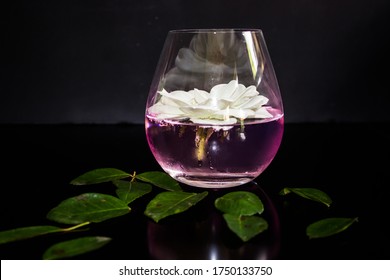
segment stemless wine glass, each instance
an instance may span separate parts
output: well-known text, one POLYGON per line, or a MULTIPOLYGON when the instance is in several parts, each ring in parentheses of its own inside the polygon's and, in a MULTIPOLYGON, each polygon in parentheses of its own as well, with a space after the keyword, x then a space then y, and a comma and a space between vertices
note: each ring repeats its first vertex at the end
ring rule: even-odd
POLYGON ((191 29, 187 30, 173 30, 168 33, 152 82, 146 106, 145 125, 147 140, 153 155, 164 171, 178 181, 191 186, 210 188, 221 188, 238 186, 251 181, 261 174, 273 160, 280 146, 284 128, 284 115, 281 95, 273 68, 261 30, 257 29, 246 30, 242 29, 191 29))

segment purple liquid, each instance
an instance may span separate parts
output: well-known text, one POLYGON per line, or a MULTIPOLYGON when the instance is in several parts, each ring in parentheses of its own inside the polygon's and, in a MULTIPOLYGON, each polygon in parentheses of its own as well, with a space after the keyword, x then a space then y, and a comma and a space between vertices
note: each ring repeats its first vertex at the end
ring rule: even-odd
POLYGON ((166 121, 157 120, 147 115, 145 123, 147 139, 152 152, 157 161, 166 172, 178 181, 188 185, 209 188, 218 188, 238 186, 251 181, 262 173, 275 157, 281 142, 284 126, 284 119, 283 114, 273 111, 275 118, 267 119, 246 121, 243 125, 239 124, 227 126, 217 126, 213 127, 197 125, 190 122, 166 121))

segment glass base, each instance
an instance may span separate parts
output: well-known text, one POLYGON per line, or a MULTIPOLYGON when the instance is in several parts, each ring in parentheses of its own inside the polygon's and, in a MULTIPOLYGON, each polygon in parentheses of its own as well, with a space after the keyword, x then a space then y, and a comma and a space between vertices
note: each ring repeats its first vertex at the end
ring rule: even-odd
POLYGON ((181 174, 179 175, 173 175, 173 178, 182 183, 191 186, 205 188, 229 188, 243 185, 247 183, 252 181, 255 177, 245 175, 243 176, 238 175, 232 176, 228 176, 224 174, 219 175, 221 176, 215 175, 212 177, 208 176, 186 175, 181 174))

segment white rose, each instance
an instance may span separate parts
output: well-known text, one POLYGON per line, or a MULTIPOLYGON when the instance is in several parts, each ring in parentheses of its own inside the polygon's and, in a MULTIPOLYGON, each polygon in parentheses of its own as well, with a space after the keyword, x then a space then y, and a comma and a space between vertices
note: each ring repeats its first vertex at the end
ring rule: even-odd
POLYGON ((209 92, 197 89, 186 91, 179 90, 168 92, 164 89, 158 93, 162 96, 159 101, 148 109, 148 113, 159 119, 183 120, 188 119, 192 122, 201 125, 231 125, 248 118, 270 118, 272 116, 264 106, 268 102, 268 98, 259 94, 255 86, 246 87, 235 80, 231 80, 228 84, 219 84, 213 87, 209 92))

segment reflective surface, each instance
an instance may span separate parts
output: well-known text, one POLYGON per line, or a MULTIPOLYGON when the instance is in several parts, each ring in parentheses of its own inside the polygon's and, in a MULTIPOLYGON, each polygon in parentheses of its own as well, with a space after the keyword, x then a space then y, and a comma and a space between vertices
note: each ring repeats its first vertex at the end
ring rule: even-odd
POLYGON ((227 190, 210 190, 209 194, 200 205, 195 206, 194 210, 191 215, 182 215, 167 222, 159 223, 149 222, 147 227, 148 245, 149 252, 152 258, 159 259, 273 259, 277 257, 280 247, 280 227, 278 215, 272 202, 262 189, 255 183, 249 183, 235 190, 249 191, 256 194, 262 201, 264 205, 265 211, 261 216, 268 222, 269 228, 265 232, 261 233, 248 242, 243 242, 229 230, 221 214, 214 206, 215 199, 227 193, 227 190))
MULTIPOLYGON (((225 225, 210 203, 222 190, 214 193, 211 189, 208 199, 187 212, 155 224, 143 214, 148 201, 154 197, 155 192, 133 202, 129 214, 106 222, 90 225, 89 230, 63 234, 55 234, 24 241, 0 245, 0 259, 40 259, 45 249, 56 243, 83 236, 98 235, 112 237, 112 242, 105 247, 77 258, 80 259, 112 259, 135 260, 165 258, 217 258, 334 259, 390 259, 390 232, 386 223, 388 217, 389 175, 387 162, 390 157, 390 124, 385 123, 327 124, 290 124, 285 125, 284 139, 279 152, 272 163, 257 182, 266 195, 259 193, 266 207, 264 216, 273 228, 248 243, 240 242, 235 235, 225 230, 225 225), (328 238, 309 240, 304 233, 307 225, 319 219, 329 217, 359 217, 359 221, 344 232, 328 238), (278 194, 283 187, 315 187, 327 192, 334 202, 330 208, 292 195, 283 197, 278 194), (277 215, 275 215, 269 205, 274 205, 277 215), (176 238, 179 246, 172 242, 176 238), (272 201, 267 203, 266 197, 272 201)), ((37 225, 53 225, 45 218, 48 211, 64 199, 86 192, 114 193, 112 185, 76 187, 68 184, 75 177, 91 169, 103 167, 113 167, 132 172, 160 170, 146 142, 143 125, 90 125, 30 126, 18 125, 13 126, 0 126, 2 135, 1 158, 3 165, 0 170, 1 182, 0 209, 1 217, 0 230, 37 225)))

